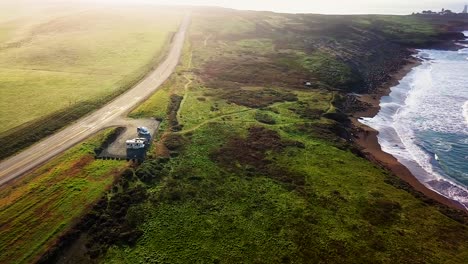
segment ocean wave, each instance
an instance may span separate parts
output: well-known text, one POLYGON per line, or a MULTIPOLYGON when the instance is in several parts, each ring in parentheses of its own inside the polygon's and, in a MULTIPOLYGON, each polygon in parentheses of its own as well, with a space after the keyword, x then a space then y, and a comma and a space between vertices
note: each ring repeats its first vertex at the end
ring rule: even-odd
POLYGON ((461 177, 468 180, 466 170, 464 158, 468 157, 468 149, 463 149, 460 156, 460 146, 453 150, 454 144, 468 140, 468 91, 465 86, 468 69, 468 64, 465 57, 468 52, 467 48, 461 52, 445 51, 421 50, 417 57, 426 59, 421 65, 416 67, 400 81, 399 85, 392 87, 390 95, 382 98, 380 105, 381 109, 375 117, 360 119, 362 123, 379 131, 378 139, 383 151, 393 155, 415 175, 426 186, 447 197, 458 201, 468 208, 468 189, 453 176, 461 177), (451 140, 436 135, 449 135, 451 140), (449 167, 458 165, 462 163, 461 167, 449 167), (457 175, 448 175, 448 171, 457 175), (449 89, 440 89, 447 86, 449 89), (427 136, 423 141, 423 135, 427 136))
POLYGON ((465 121, 465 122, 468 127, 468 101, 466 101, 463 106, 462 108, 463 110, 463 114, 465 121))
POLYGON ((458 202, 463 205, 467 210, 468 208, 468 191, 467 189, 460 186, 452 183, 446 180, 435 180, 433 181, 426 182, 431 188, 437 192, 442 195, 458 202))
POLYGON ((451 64, 443 63, 425 63, 422 66, 415 69, 415 73, 407 86, 411 88, 408 93, 403 107, 398 111, 396 119, 399 123, 403 122, 415 129, 421 131, 429 130, 446 133, 467 133, 466 118, 459 111, 468 98, 468 92, 465 87, 466 78, 465 74, 468 70, 467 64, 458 68, 451 64), (452 90, 448 91, 444 91, 439 88, 444 86, 449 86, 452 90), (435 74, 438 77, 434 78, 435 74))
POLYGON ((438 138, 434 138, 431 143, 433 144, 435 148, 439 151, 446 152, 450 152, 453 148, 453 143, 446 142, 444 139, 438 138))
POLYGON ((422 168, 429 175, 421 175, 418 177, 423 178, 423 176, 425 181, 432 179, 440 180, 444 178, 435 171, 432 164, 432 160, 434 159, 434 155, 431 152, 431 155, 425 151, 425 150, 418 146, 415 133, 410 127, 403 125, 394 124, 394 128, 404 147, 404 151, 399 151, 398 154, 402 158, 407 160, 416 162, 418 166, 422 168))

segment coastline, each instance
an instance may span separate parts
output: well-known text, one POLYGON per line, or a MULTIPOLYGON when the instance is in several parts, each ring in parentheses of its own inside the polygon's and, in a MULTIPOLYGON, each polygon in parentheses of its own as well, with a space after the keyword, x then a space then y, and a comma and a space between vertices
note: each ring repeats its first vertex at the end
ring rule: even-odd
POLYGON ((420 60, 413 58, 409 58, 404 63, 400 70, 391 75, 390 81, 380 86, 373 92, 359 96, 357 100, 366 105, 363 109, 352 112, 351 119, 355 136, 353 141, 360 147, 363 154, 371 161, 391 171, 393 174, 407 183, 413 188, 427 197, 439 203, 458 210, 468 213, 468 212, 461 204, 438 193, 427 187, 414 176, 407 167, 402 164, 393 156, 383 151, 382 150, 377 138, 378 132, 358 121, 359 118, 366 117, 373 117, 377 115, 380 109, 380 104, 381 98, 390 94, 391 88, 395 86, 415 67, 421 64, 420 60))

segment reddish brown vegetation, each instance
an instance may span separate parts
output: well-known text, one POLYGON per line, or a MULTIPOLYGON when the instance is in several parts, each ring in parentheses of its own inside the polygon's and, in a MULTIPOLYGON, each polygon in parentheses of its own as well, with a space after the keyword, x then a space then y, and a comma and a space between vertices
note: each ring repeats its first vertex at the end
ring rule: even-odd
POLYGON ((297 101, 297 96, 290 92, 280 91, 267 88, 259 91, 252 91, 240 89, 236 90, 228 91, 224 93, 221 93, 221 97, 232 103, 249 107, 254 108, 258 108, 265 107, 277 102, 292 101, 297 101))
POLYGON ((276 59, 267 57, 258 58, 254 57, 243 56, 242 57, 228 58, 224 57, 205 64, 200 73, 205 84, 209 87, 215 88, 230 89, 240 88, 242 86, 252 86, 256 85, 265 86, 284 86, 294 88, 302 88, 304 81, 313 77, 302 68, 292 68, 287 65, 281 65, 276 59))
POLYGON ((72 176, 78 174, 82 171, 84 167, 94 161, 94 160, 93 156, 89 155, 86 155, 82 157, 74 163, 72 165, 68 170, 61 174, 63 175, 72 176))
POLYGON ((304 148, 303 143, 295 141, 283 140, 277 132, 263 127, 256 126, 249 128, 247 138, 234 137, 223 147, 211 154, 211 158, 219 163, 229 171, 237 173, 242 173, 248 176, 262 175, 270 177, 284 183, 293 188, 299 188, 304 185, 305 179, 303 175, 290 171, 286 168, 280 167, 273 163, 268 157, 270 152, 278 153, 289 147, 295 147, 304 148))

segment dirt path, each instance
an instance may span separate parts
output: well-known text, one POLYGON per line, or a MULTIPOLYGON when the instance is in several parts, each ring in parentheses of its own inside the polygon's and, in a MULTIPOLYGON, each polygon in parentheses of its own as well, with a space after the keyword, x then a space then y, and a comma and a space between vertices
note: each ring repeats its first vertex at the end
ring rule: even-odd
POLYGON ((224 117, 235 115, 240 113, 254 111, 258 109, 247 109, 245 110, 244 110, 228 113, 214 117, 210 119, 206 120, 199 124, 189 129, 180 131, 181 132, 176 132, 173 134, 185 134, 196 130, 205 125, 209 123, 215 122, 215 121, 223 118, 224 117))
MULTIPOLYGON (((209 123, 229 122, 232 123, 258 123, 258 121, 254 120, 247 121, 245 120, 233 120, 217 121, 225 117, 232 116, 234 116, 238 114, 248 112, 256 111, 259 110, 254 108, 252 109, 248 109, 237 111, 232 112, 220 115, 206 120, 188 129, 183 130, 178 132, 175 132, 175 134, 185 134, 191 132, 192 132, 209 123)), ((295 124, 310 123, 310 121, 305 121, 303 122, 295 122, 279 123, 268 126, 278 126, 295 124)), ((290 104, 290 102, 284 102, 280 103, 276 103, 275 105, 281 105, 290 104)), ((179 109, 179 111, 182 107, 182 103, 179 109)))
POLYGON ((187 81, 187 82, 184 86, 184 95, 179 107, 178 111, 177 112, 177 119, 180 120, 181 118, 181 110, 188 96, 188 89, 191 84, 194 81, 185 75, 184 76, 184 77, 187 81))
POLYGON ((186 32, 190 23, 190 15, 186 15, 181 24, 179 30, 175 35, 171 44, 171 48, 165 59, 155 70, 150 73, 134 87, 112 101, 100 109, 83 118, 79 119, 73 124, 39 142, 18 154, 5 160, 0 163, 0 186, 23 175, 80 142, 105 128, 112 127, 114 122, 124 117, 136 106, 147 98, 159 88, 169 77, 174 71, 179 62, 184 44, 186 32))

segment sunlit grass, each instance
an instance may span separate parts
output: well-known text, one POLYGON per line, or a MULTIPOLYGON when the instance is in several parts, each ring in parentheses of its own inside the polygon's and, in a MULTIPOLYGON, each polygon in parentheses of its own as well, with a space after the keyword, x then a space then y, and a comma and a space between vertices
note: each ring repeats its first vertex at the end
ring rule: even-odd
MULTIPOLYGON (((173 155, 164 171, 166 175, 152 186, 147 187, 152 196, 145 204, 149 213, 141 215, 145 220, 139 227, 144 233, 135 246, 112 246, 104 258, 105 263, 163 262, 176 263, 198 262, 205 263, 362 263, 370 262, 383 263, 397 262, 458 263, 466 257, 466 246, 461 242, 466 235, 463 225, 441 214, 436 208, 425 203, 411 194, 391 184, 394 176, 364 159, 356 156, 330 128, 340 124, 322 115, 338 111, 333 104, 338 92, 318 88, 272 87, 296 94, 298 101, 276 102, 264 107, 255 108, 227 102, 223 94, 241 90, 240 96, 254 92, 261 93, 270 88, 266 85, 231 87, 205 87, 199 75, 203 64, 218 63, 222 65, 224 57, 237 57, 259 62, 261 52, 294 67, 303 67, 314 72, 322 70, 331 76, 332 81, 341 81, 340 77, 351 77, 348 69, 331 55, 319 52, 308 55, 292 51, 297 57, 274 53, 270 45, 275 41, 252 39, 247 29, 250 24, 238 17, 224 14, 213 18, 196 18, 192 32, 194 60, 194 72, 178 71, 171 83, 174 92, 185 97, 179 113, 182 130, 177 132, 165 131, 182 137, 183 144, 173 155), (262 158, 255 150, 264 148, 268 140, 255 142, 256 137, 241 147, 252 146, 252 153, 238 149, 225 157, 226 165, 217 161, 227 146, 235 147, 245 139, 253 126, 261 126, 278 133, 283 141, 300 143, 280 150, 266 149, 266 163, 258 162, 262 158), (250 157, 258 166, 242 163, 241 155, 250 157), (188 79, 194 79, 188 89, 182 90, 188 79), (238 21, 241 25, 233 28, 232 21, 238 21), (296 184, 296 178, 304 179, 303 183, 296 184), (206 37, 214 32, 219 32, 218 36, 206 37), (203 38, 199 32, 206 32, 203 38)), ((145 105, 145 111, 139 112, 142 116, 162 113, 161 106, 168 105, 169 96, 156 93, 145 105)), ((215 74, 204 76, 205 80, 220 79, 236 65, 230 65, 215 74)), ((326 81, 327 76, 316 75, 318 81, 326 81)), ((243 71, 236 76, 241 80, 243 71)))
POLYGON ((47 250, 49 246, 81 216, 91 206, 96 202, 111 185, 115 176, 127 166, 126 162, 94 159, 94 149, 99 146, 101 141, 106 137, 107 131, 73 148, 62 155, 32 172, 16 182, 5 186, 0 189, 0 222, 4 223, 0 228, 0 263, 29 263, 47 250))
POLYGON ((160 9, 153 7, 136 9, 129 8, 109 8, 105 10, 92 9, 85 11, 80 10, 60 16, 52 11, 46 20, 41 16, 36 25, 33 18, 29 18, 27 30, 23 28, 20 20, 13 25, 0 23, 0 133, 12 128, 84 101, 104 98, 117 91, 121 91, 139 78, 153 66, 154 66, 167 46, 170 33, 176 31, 181 17, 180 13, 166 9, 160 9))

